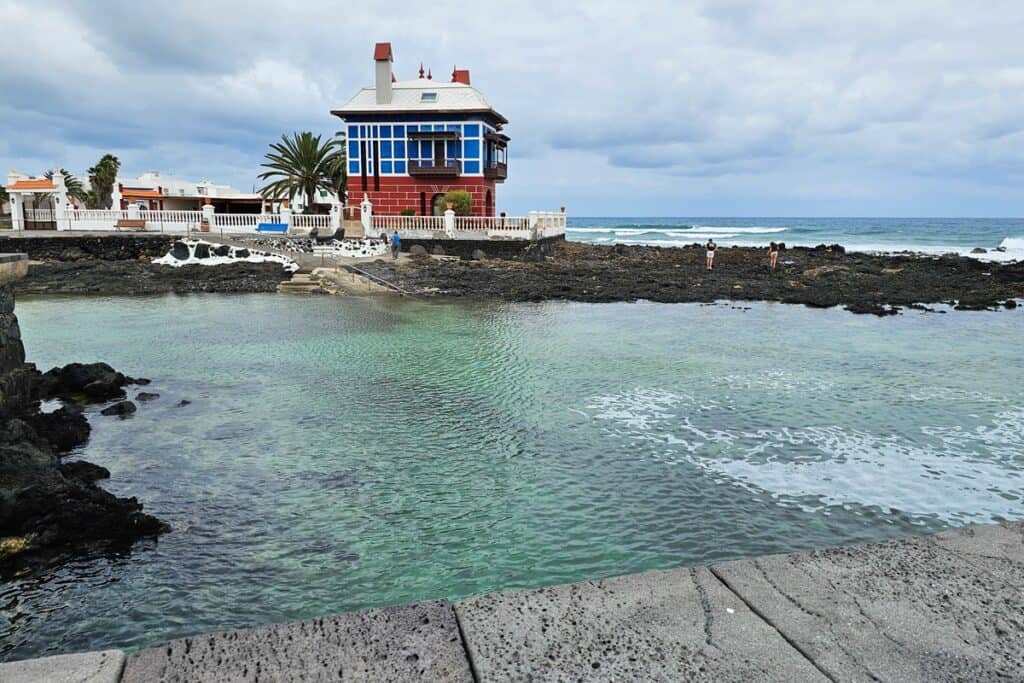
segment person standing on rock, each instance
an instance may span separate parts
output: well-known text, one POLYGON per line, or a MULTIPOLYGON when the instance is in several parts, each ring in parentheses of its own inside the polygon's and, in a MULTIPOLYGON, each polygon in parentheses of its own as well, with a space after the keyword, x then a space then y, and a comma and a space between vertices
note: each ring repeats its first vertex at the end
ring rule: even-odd
POLYGON ((780 247, 779 243, 771 242, 769 248, 769 255, 770 267, 772 270, 776 269, 780 247))
POLYGON ((713 265, 715 253, 717 246, 711 237, 706 244, 706 268, 709 272, 713 269, 713 265))
POLYGON ((393 234, 391 238, 391 247, 392 255, 393 259, 397 259, 400 251, 400 246, 401 240, 397 229, 393 234))

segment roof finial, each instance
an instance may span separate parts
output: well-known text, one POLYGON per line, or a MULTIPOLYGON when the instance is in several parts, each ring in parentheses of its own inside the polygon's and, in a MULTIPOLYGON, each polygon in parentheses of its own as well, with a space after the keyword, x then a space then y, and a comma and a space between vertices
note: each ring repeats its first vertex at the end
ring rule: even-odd
POLYGON ((453 64, 453 68, 451 76, 451 82, 456 82, 456 79, 457 65, 453 64))
POLYGON ((432 80, 432 74, 430 69, 428 67, 427 78, 428 80, 432 80))
POLYGON ((425 72, 424 69, 423 64, 421 61, 419 71, 419 78, 423 80, 425 72))

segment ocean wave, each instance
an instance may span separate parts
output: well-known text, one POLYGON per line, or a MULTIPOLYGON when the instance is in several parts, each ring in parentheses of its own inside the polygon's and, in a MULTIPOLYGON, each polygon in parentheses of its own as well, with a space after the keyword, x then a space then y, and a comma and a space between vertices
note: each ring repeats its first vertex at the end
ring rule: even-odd
POLYGON ((697 467, 718 481, 730 481, 756 495, 767 493, 780 503, 815 512, 827 507, 854 504, 935 516, 949 521, 971 519, 984 521, 1015 514, 1023 495, 1015 476, 1014 457, 1024 445, 1024 408, 1016 407, 994 413, 989 421, 969 430, 955 425, 920 424, 920 440, 837 425, 746 430, 734 424, 733 407, 683 394, 660 390, 638 389, 617 394, 592 397, 579 413, 601 423, 608 437, 631 445, 623 451, 671 466, 697 467))
POLYGON ((784 232, 788 230, 788 227, 778 227, 756 226, 745 227, 739 226, 709 226, 695 225, 692 229, 696 231, 714 233, 756 234, 771 234, 784 232))

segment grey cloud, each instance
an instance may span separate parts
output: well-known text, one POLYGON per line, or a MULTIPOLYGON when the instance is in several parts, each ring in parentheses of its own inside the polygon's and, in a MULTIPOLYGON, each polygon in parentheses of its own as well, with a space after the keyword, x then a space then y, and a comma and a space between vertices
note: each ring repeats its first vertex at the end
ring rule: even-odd
POLYGON ((510 120, 512 175, 500 194, 530 209, 529 197, 549 198, 556 193, 606 208, 619 192, 631 198, 648 192, 643 205, 667 211, 700 197, 733 208, 733 196, 767 207, 789 199, 806 207, 815 191, 841 205, 902 200, 898 188, 911 183, 921 202, 962 196, 965 206, 983 194, 981 190, 1021 176, 1024 143, 1024 5, 996 0, 980 8, 951 0, 864 1, 855 3, 808 3, 802 0, 699 0, 683 3, 654 0, 636 6, 609 2, 490 5, 461 0, 395 3, 377 8, 317 0, 261 5, 233 0, 215 3, 184 0, 172 6, 112 0, 89 3, 54 0, 0 0, 7 54, 0 68, 0 164, 37 172, 52 163, 83 169, 107 150, 122 155, 129 173, 155 168, 251 187, 267 144, 292 129, 331 133, 339 124, 328 112, 373 78, 370 51, 374 40, 393 41, 399 78, 412 77, 421 59, 442 79, 454 64, 472 69, 473 81, 510 120))

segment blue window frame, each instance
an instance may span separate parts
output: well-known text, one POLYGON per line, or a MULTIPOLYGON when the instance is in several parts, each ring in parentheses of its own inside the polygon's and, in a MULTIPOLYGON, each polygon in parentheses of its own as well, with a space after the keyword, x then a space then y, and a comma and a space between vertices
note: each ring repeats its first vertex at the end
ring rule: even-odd
POLYGON ((407 127, 407 131, 408 133, 417 132, 418 130, 418 126, 416 125, 408 125, 407 127))
POLYGON ((464 134, 467 138, 480 136, 480 128, 479 124, 467 124, 464 129, 464 134))
POLYGON ((465 161, 463 168, 464 173, 469 174, 476 174, 480 172, 480 162, 475 160, 473 161, 465 161))
POLYGON ((431 159, 433 156, 433 141, 420 141, 420 159, 431 159))
POLYGON ((456 141, 448 141, 446 144, 446 158, 451 159, 458 158, 458 149, 456 141))
POLYGON ((411 159, 418 159, 420 151, 420 143, 417 141, 409 141, 408 146, 408 157, 411 159))
POLYGON ((444 131, 445 129, 444 125, 443 125, 438 124, 433 126, 433 131, 444 131))
POLYGON ((460 125, 451 124, 447 125, 447 131, 452 132, 456 132, 461 133, 462 129, 461 125, 460 125))
POLYGON ((389 174, 392 173, 392 161, 381 161, 381 173, 389 174))
POLYGON ((360 173, 359 166, 359 161, 349 161, 348 166, 348 173, 351 175, 357 175, 360 173))
POLYGON ((347 135, 350 139, 359 137, 359 127, 355 125, 349 125, 347 129, 347 135))
POLYGON ((404 159, 406 156, 406 151, 405 146, 406 144, 404 140, 396 140, 393 144, 393 157, 397 159, 404 159))
POLYGON ((480 144, 479 140, 473 139, 468 139, 463 142, 463 157, 466 159, 478 159, 480 155, 480 144))
POLYGON ((395 161, 394 164, 394 172, 397 173, 402 174, 406 173, 406 161, 395 161))
POLYGON ((391 125, 380 126, 380 138, 391 138, 391 125))
POLYGON ((358 158, 359 154, 359 142, 349 140, 348 145, 348 156, 351 158, 358 158))
POLYGON ((390 159, 392 156, 392 142, 389 140, 385 140, 380 142, 380 155, 382 159, 390 159))
POLYGON ((366 138, 367 134, 368 126, 364 125, 360 125, 362 126, 359 126, 359 137, 362 138, 366 138))
POLYGON ((396 125, 393 127, 394 137, 397 138, 404 138, 406 134, 405 130, 405 126, 401 125, 396 125))

